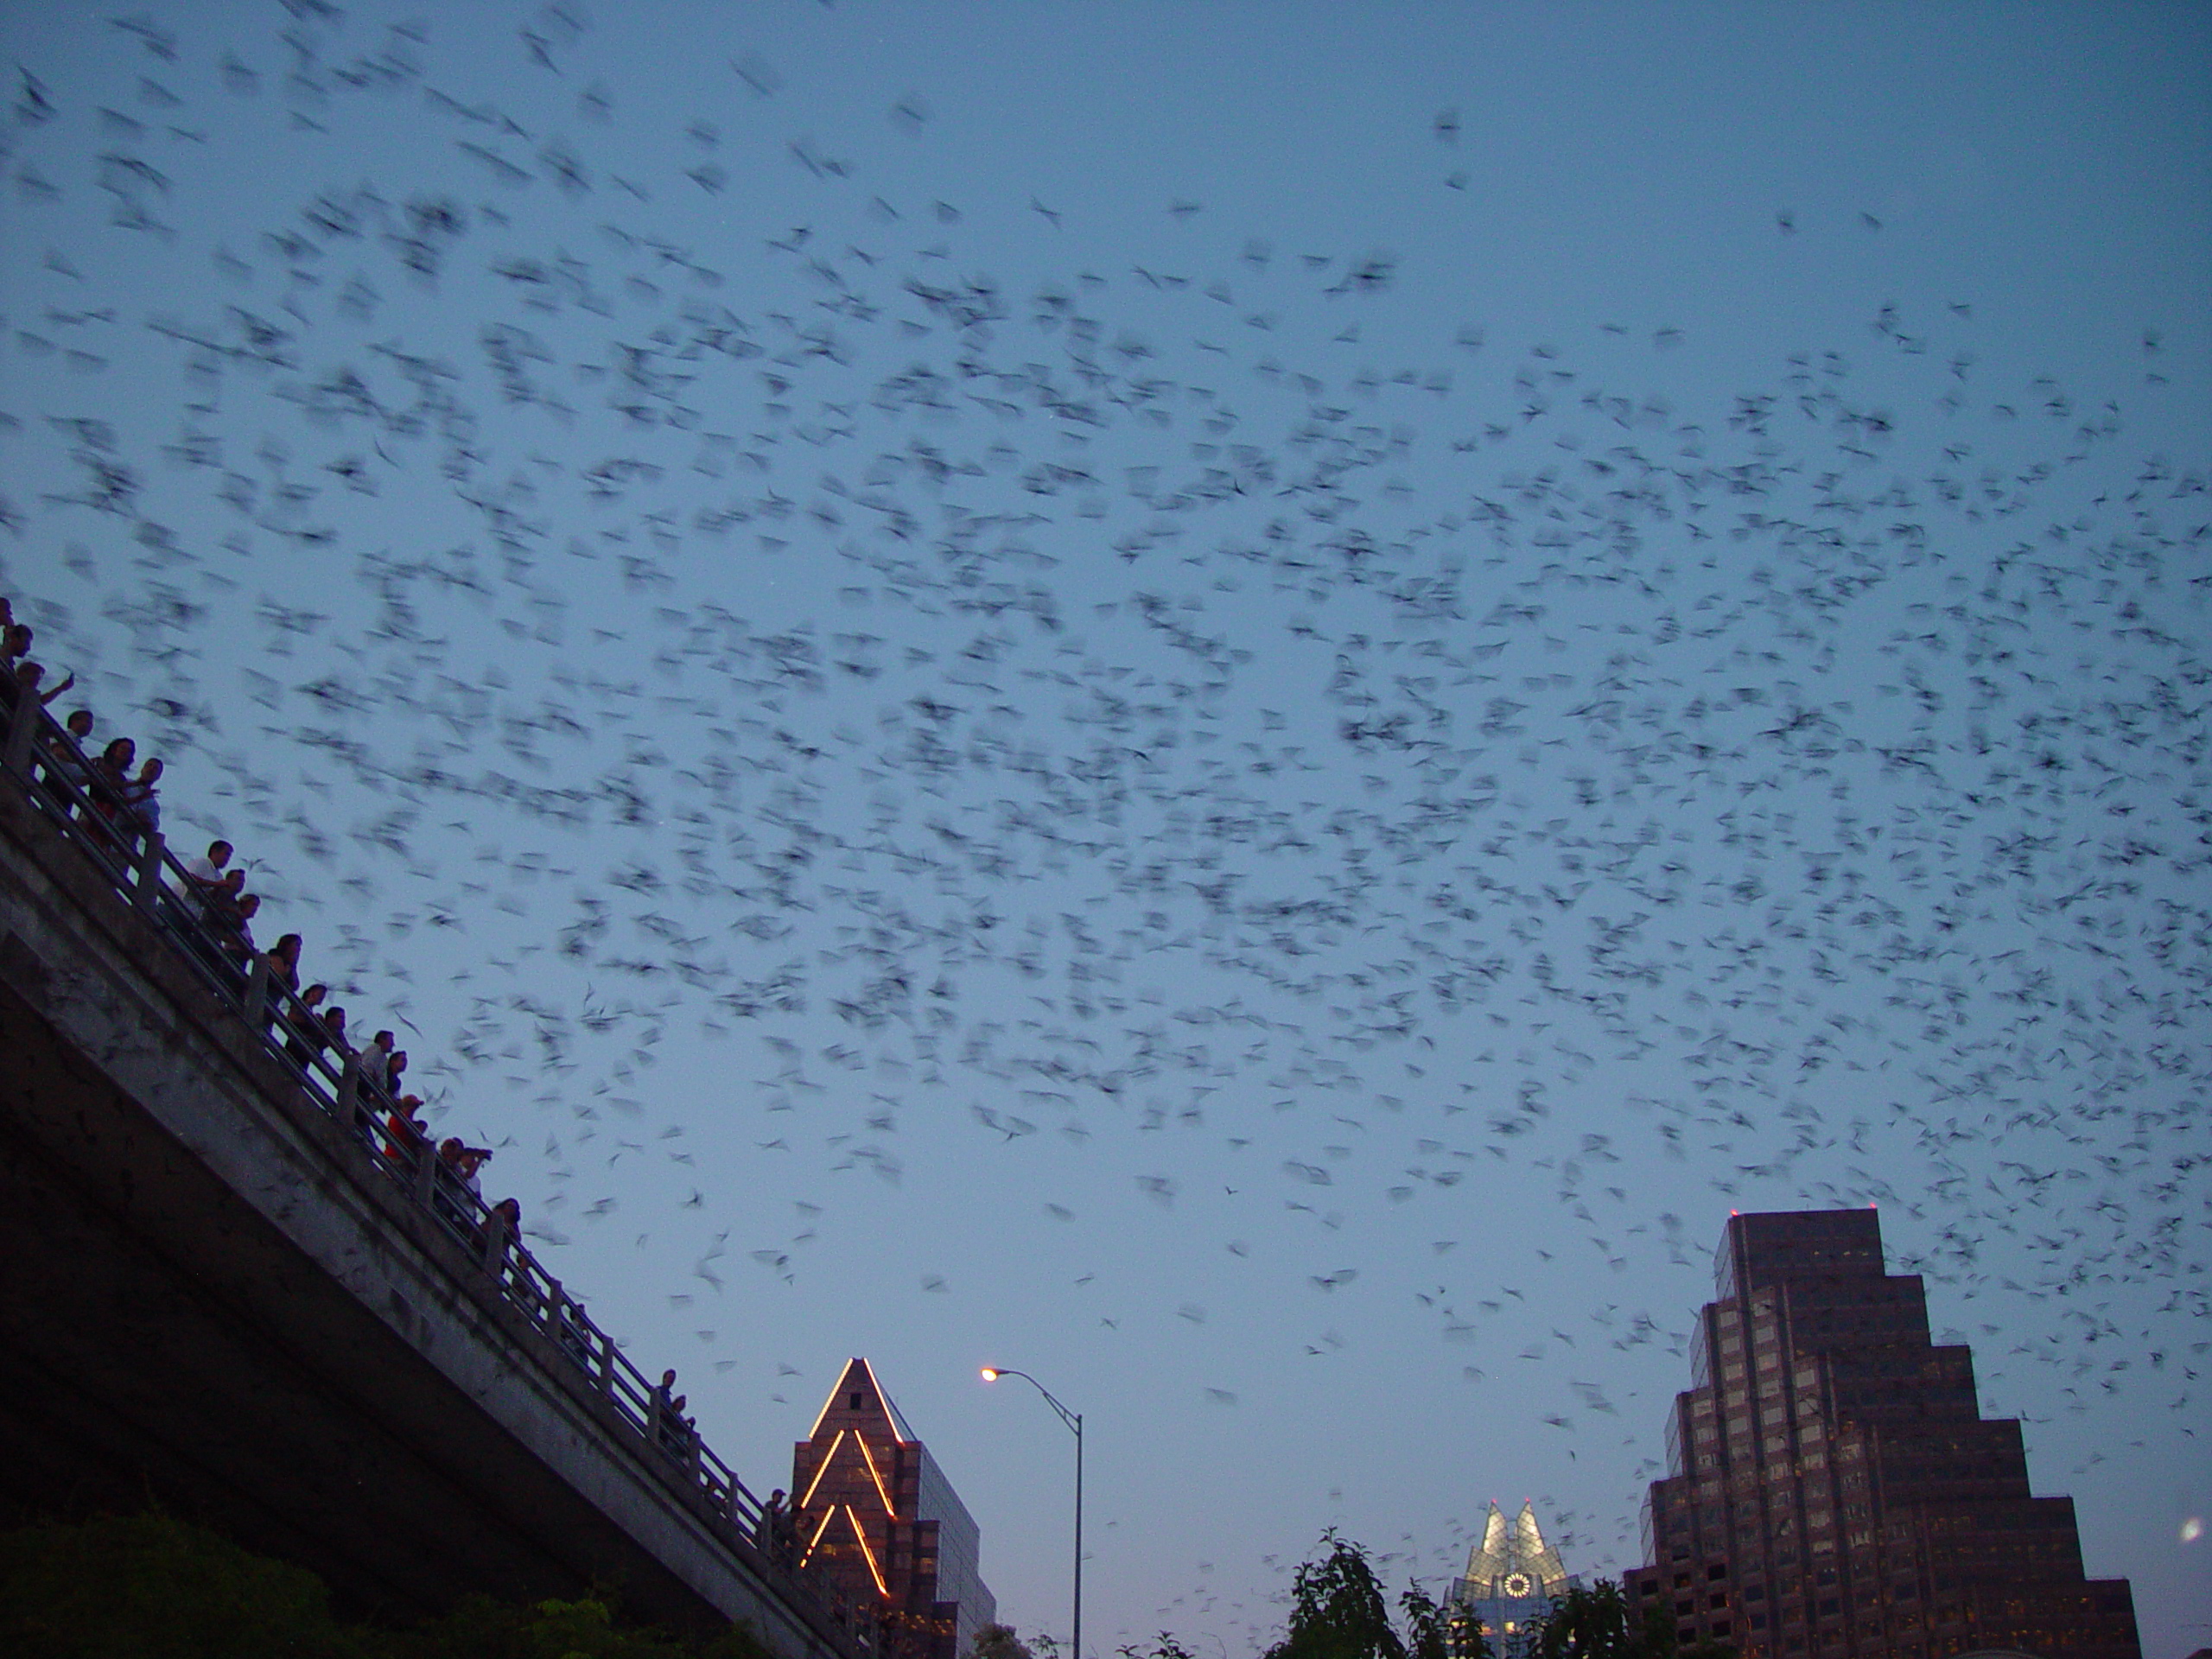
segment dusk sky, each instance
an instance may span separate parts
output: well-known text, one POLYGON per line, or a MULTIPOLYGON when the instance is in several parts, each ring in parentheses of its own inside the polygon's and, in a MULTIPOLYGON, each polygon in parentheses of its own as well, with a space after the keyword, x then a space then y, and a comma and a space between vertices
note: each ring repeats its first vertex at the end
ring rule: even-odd
POLYGON ((359 1029, 399 1027, 435 1127, 497 1147, 486 1190, 519 1197, 536 1249, 649 1372, 676 1364, 705 1438, 765 1496, 849 1357, 863 1354, 974 1511, 1003 1618, 1065 1639, 1072 1442, 1041 1400, 976 1370, 1020 1367, 1086 1420, 1088 1653, 1173 1633, 1205 1659, 1243 1659, 1280 1632, 1291 1569, 1333 1527, 1440 1593, 1497 1502, 1524 1500, 1585 1578, 1640 1563, 1638 1513, 1728 1211, 1878 1204, 1893 1270, 1924 1272, 1938 1338, 1973 1344, 1986 1414, 2023 1417, 2035 1491, 2075 1497, 2088 1570, 2132 1578, 2147 1656, 2212 1643, 2206 1391, 2212 1052, 2212 10, 2204 6, 369 5, 192 3, 0 7, 10 87, 0 203, 0 583, 100 723, 168 760, 163 826, 181 847, 233 838, 266 899, 259 937, 296 929, 359 1029))

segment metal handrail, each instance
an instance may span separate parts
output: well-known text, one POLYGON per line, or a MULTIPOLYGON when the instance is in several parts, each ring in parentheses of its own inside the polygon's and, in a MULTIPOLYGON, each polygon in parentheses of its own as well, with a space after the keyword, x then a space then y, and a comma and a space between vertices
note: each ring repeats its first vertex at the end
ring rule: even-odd
POLYGON ((398 1103, 365 1077, 351 1050, 334 1055, 317 1013, 270 972, 264 951, 234 962, 235 936, 228 942, 210 925, 200 883, 172 854, 160 831, 137 829, 68 730, 48 715, 35 696, 17 693, 0 746, 0 767, 67 838, 88 855, 118 893, 177 948, 176 954, 298 1080, 303 1096, 359 1140, 371 1166, 480 1262, 508 1306, 518 1311, 563 1363, 580 1369, 648 1454, 646 1460, 702 1499, 725 1540, 828 1615, 866 1653, 877 1648, 876 1620, 818 1570, 798 1567, 772 1532, 775 1521, 729 1465, 667 1407, 659 1390, 509 1230, 504 1214, 484 1202, 442 1158, 432 1139, 393 1127, 398 1103), (304 1061, 286 1046, 303 1037, 304 1061))

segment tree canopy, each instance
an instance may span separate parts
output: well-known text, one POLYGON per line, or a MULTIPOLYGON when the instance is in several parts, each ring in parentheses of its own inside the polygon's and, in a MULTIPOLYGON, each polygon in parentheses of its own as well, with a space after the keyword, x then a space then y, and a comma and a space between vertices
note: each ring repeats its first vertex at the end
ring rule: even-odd
POLYGON ((1001 1624, 985 1624, 976 1633, 969 1654, 969 1659, 1035 1659, 1031 1644, 1022 1640, 1013 1627, 1001 1624))
POLYGON ((1407 1647, 1391 1619, 1385 1595, 1362 1546, 1330 1530, 1322 1536, 1326 1554, 1297 1567, 1293 1587, 1293 1609, 1286 1635, 1266 1655, 1264 1659, 1408 1659, 1407 1647))
POLYGON ((612 1596, 597 1592, 572 1601, 507 1602, 474 1597, 435 1620, 398 1630, 343 1622, 330 1609, 326 1586, 313 1572, 253 1554, 207 1529, 157 1513, 35 1526, 0 1535, 0 1651, 13 1659, 232 1659, 248 1655, 284 1655, 289 1659, 772 1659, 766 1649, 741 1624, 705 1640, 620 1620, 612 1596))
MULTIPOLYGON (((1448 1659, 1446 1618, 1438 1604, 1414 1584, 1399 1597, 1404 1625, 1393 1622, 1386 1593, 1363 1547, 1329 1530, 1322 1536, 1323 1554, 1300 1566, 1294 1579, 1292 1611, 1284 1637, 1268 1650, 1262 1659, 1448 1659)), ((1478 1637, 1473 1656, 1462 1651, 1461 1659, 1482 1659, 1478 1637)))
POLYGON ((1408 1659, 1489 1659, 1487 1646, 1477 1629, 1466 1621, 1454 1621, 1451 1615, 1415 1583, 1401 1593, 1400 1603, 1405 1623, 1408 1659))

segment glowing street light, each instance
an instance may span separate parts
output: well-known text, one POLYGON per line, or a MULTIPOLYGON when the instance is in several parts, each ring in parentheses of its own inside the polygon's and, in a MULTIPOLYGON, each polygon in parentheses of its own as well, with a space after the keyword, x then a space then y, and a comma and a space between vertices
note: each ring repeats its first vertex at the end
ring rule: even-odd
POLYGON ((1081 1659, 1083 1470, 1083 1420, 1081 1414, 1071 1411, 1033 1376, 1023 1371, 986 1366, 980 1370, 985 1382, 994 1382, 1002 1377, 1020 1377, 1032 1384, 1072 1432, 1076 1441, 1073 1599, 1071 1645, 1072 1659, 1081 1659))

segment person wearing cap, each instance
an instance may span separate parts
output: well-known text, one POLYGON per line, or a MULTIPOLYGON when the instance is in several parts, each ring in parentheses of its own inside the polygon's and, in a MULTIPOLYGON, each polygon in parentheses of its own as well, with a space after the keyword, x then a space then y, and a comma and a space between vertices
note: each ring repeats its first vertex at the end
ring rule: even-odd
POLYGON ((493 1156, 490 1149, 464 1146, 461 1152, 457 1166, 463 1183, 472 1193, 480 1198, 480 1169, 493 1156))
POLYGON ((492 1155, 489 1150, 468 1146, 459 1136, 447 1138, 439 1147, 439 1157, 454 1180, 480 1199, 480 1170, 492 1155))

